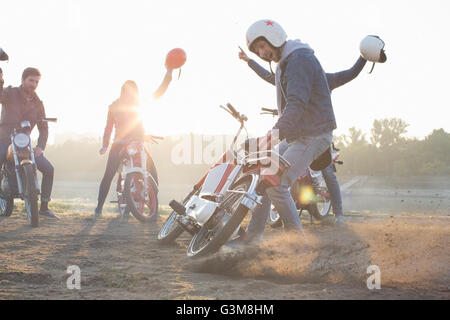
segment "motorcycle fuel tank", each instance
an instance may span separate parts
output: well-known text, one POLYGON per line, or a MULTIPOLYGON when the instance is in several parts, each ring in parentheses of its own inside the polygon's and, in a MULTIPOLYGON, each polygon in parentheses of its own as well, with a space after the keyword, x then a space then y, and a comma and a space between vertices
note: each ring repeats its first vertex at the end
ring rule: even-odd
POLYGON ((204 183, 201 190, 200 195, 208 195, 219 194, 224 185, 226 184, 227 180, 235 167, 233 164, 225 163, 216 166, 210 170, 204 183))

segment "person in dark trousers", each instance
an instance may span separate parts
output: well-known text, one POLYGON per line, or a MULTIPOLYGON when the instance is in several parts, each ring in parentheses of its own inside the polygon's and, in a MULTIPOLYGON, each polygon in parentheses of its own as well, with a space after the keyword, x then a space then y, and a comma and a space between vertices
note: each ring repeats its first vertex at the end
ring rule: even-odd
MULTIPOLYGON (((322 170, 322 173, 331 197, 331 205, 336 218, 335 226, 343 226, 345 225, 340 187, 334 171, 333 162, 328 167, 322 170)), ((360 56, 351 68, 340 72, 332 73, 325 73, 326 78, 330 91, 331 91, 355 79, 360 73, 366 64, 367 60, 360 56)), ((239 58, 247 63, 250 68, 259 76, 264 80, 275 86, 275 74, 265 69, 255 61, 249 58, 240 47, 239 58)))
MULTIPOLYGON (((121 158, 119 154, 124 146, 124 141, 131 139, 139 139, 144 137, 145 131, 139 113, 140 104, 138 87, 134 81, 128 80, 122 85, 120 97, 109 106, 106 126, 104 131, 103 142, 102 146, 99 151, 100 155, 105 154, 108 148, 113 128, 115 131, 115 137, 109 153, 105 172, 99 188, 98 203, 94 213, 94 218, 98 218, 101 216, 104 203, 110 188, 111 183, 120 165, 121 158)), ((167 68, 165 76, 159 88, 153 93, 153 98, 157 99, 163 95, 167 89, 172 79, 172 69, 167 68)), ((148 156, 148 169, 158 184, 157 171, 152 158, 148 156)))
POLYGON ((3 164, 6 157, 8 148, 11 143, 10 137, 14 127, 14 123, 19 123, 23 121, 29 121, 32 129, 37 125, 39 131, 39 135, 37 145, 34 149, 35 159, 37 168, 43 175, 41 189, 41 204, 39 214, 54 219, 58 219, 56 215, 47 207, 50 200, 53 183, 54 173, 54 168, 50 162, 45 158, 44 153, 48 137, 48 123, 40 121, 45 117, 45 109, 43 103, 35 92, 41 78, 41 74, 39 70, 35 68, 27 68, 23 71, 22 78, 22 84, 18 87, 11 87, 3 88, 4 83, 3 74, 0 69, 0 102, 2 106, 0 133, 0 168, 3 164))

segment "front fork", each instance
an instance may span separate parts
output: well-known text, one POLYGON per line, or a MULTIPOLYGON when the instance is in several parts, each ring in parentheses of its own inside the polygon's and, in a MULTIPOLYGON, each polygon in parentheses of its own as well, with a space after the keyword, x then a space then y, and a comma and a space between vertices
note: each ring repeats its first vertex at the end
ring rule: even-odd
MULTIPOLYGON (((13 152, 15 167, 16 178, 18 183, 18 188, 19 194, 23 194, 23 190, 22 179, 21 180, 19 169, 20 165, 13 139, 14 139, 12 135, 11 139, 11 143, 13 150, 13 152)), ((31 145, 31 144, 28 146, 30 150, 31 163, 32 162, 35 173, 37 169, 34 155, 34 151, 31 145)), ((38 194, 40 194, 40 189, 38 181, 37 174, 34 175, 35 185, 38 194)))
MULTIPOLYGON (((149 178, 150 174, 147 170, 147 157, 145 153, 145 149, 143 146, 140 150, 141 160, 141 164, 142 168, 140 168, 134 169, 134 163, 133 158, 131 155, 129 158, 129 166, 126 166, 122 169, 124 173, 125 171, 125 176, 130 172, 142 172, 142 174, 144 178, 144 200, 149 200, 149 198, 148 187, 149 187, 147 179, 149 178)), ((125 177, 123 177, 123 180, 125 180, 125 177)))
POLYGON ((252 177, 252 181, 248 191, 227 190, 231 193, 241 194, 243 195, 243 199, 241 200, 241 204, 248 208, 251 212, 252 211, 258 207, 262 207, 261 199, 262 201, 262 197, 260 194, 258 186, 259 184, 259 175, 257 174, 252 174, 251 177, 252 177))

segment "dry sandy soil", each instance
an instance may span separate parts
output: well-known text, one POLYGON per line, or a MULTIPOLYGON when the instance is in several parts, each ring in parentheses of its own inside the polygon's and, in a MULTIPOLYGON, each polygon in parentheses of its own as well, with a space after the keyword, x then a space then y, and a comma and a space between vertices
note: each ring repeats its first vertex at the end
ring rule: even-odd
POLYGON ((124 221, 111 212, 95 223, 86 218, 91 210, 65 212, 64 207, 59 209, 60 220, 56 222, 42 219, 39 228, 33 229, 27 225, 24 213, 15 211, 10 218, 0 217, 0 299, 264 299, 450 299, 450 216, 432 217, 407 217, 401 216, 369 217, 363 216, 349 217, 347 227, 339 229, 321 224, 304 223, 310 245, 306 246, 303 241, 280 230, 266 228, 265 239, 260 245, 240 250, 224 250, 213 256, 199 260, 188 259, 185 253, 189 239, 185 232, 173 246, 159 246, 156 241, 156 236, 163 221, 164 215, 153 224, 142 225, 133 217, 124 221), (381 271, 381 290, 368 290, 366 285, 368 265, 378 265, 381 271), (81 290, 67 290, 67 268, 72 264, 81 268, 81 290))

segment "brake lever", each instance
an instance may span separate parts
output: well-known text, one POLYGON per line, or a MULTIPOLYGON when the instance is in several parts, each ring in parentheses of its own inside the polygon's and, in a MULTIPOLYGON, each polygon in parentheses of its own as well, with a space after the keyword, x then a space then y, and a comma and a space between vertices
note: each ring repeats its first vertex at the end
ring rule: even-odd
POLYGON ((220 107, 230 114, 232 117, 240 121, 241 121, 241 115, 240 117, 239 113, 235 114, 233 114, 230 110, 226 108, 221 105, 220 106, 220 107))
POLYGON ((220 108, 222 108, 223 109, 234 117, 234 116, 229 109, 226 108, 221 105, 220 104, 220 108))

